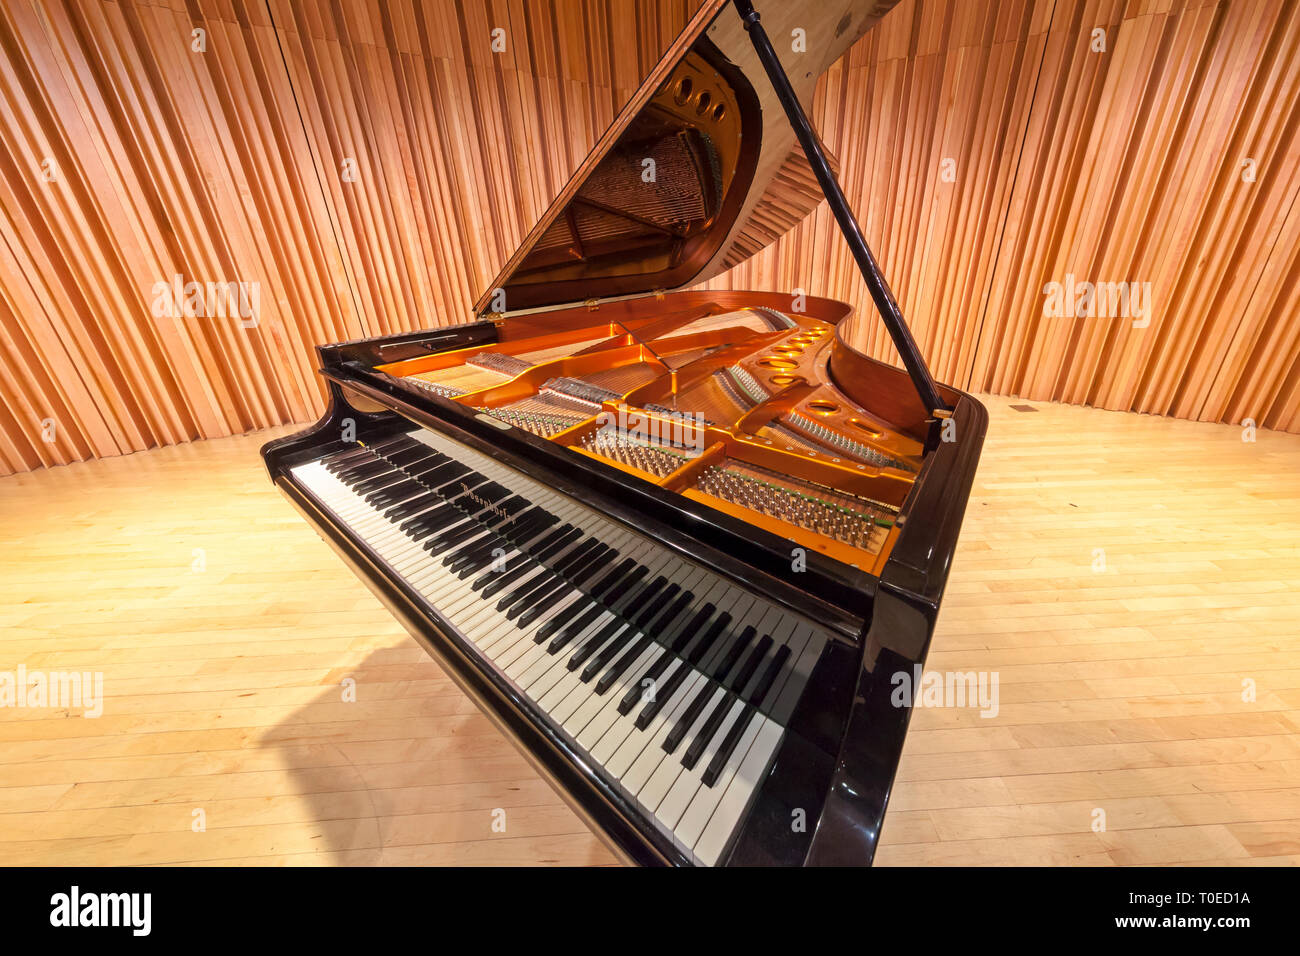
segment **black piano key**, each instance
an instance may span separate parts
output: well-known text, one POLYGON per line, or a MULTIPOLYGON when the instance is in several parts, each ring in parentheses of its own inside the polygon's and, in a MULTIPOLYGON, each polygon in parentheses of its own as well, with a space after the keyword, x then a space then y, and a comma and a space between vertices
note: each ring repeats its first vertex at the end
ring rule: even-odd
POLYGON ((527 510, 515 514, 507 521, 498 526, 496 530, 501 537, 512 542, 529 539, 537 533, 543 527, 548 527, 558 519, 538 507, 532 507, 527 510))
POLYGON ((711 671, 710 675, 714 680, 721 681, 732 669, 742 654, 756 635, 756 628, 752 625, 746 627, 728 649, 726 654, 715 664, 711 671))
MULTIPOLYGON (((622 629, 631 628, 623 619, 616 617, 586 639, 566 663, 566 668, 572 672, 622 629)), ((552 649, 549 645, 547 650, 554 654, 559 648, 552 649)))
MULTIPOLYGON (((669 648, 654 661, 644 672, 637 676, 618 706, 619 714, 627 715, 640 699, 646 681, 657 682, 670 663, 679 658, 669 648)), ((687 630, 693 633, 703 626, 704 621, 714 610, 713 604, 708 604, 697 613, 687 630), (699 626, 695 626, 698 620, 699 626)))
POLYGON ((428 447, 408 434, 397 434, 367 443, 369 448, 376 454, 381 454, 387 451, 393 451, 413 446, 428 447))
POLYGON ((481 500, 495 503, 509 497, 513 494, 508 488, 493 480, 485 478, 484 482, 477 485, 472 488, 475 498, 481 500))
POLYGON ((371 494, 365 497, 366 503, 376 510, 382 513, 388 508, 406 501, 417 496, 419 492, 414 492, 407 488, 394 486, 371 494))
MULTIPOLYGON (((610 571, 608 561, 593 569, 593 573, 598 572, 603 572, 602 576, 592 581, 590 589, 593 597, 598 598, 605 594, 637 568, 637 562, 631 558, 625 558, 610 571)), ((610 560, 618 556, 615 551, 610 560)))
POLYGON ((671 729, 662 746, 665 752, 671 755, 695 723, 703 709, 714 696, 718 689, 718 685, 711 680, 704 680, 699 687, 685 710, 671 729))
POLYGON ((530 557, 524 557, 520 563, 511 562, 510 566, 498 572, 487 572, 471 585, 478 592, 483 600, 489 600, 504 590, 519 586, 523 580, 538 571, 539 566, 530 557))
POLYGON ((709 624, 707 628, 693 644, 689 646, 685 655, 685 660, 694 666, 701 660, 718 638, 730 624, 732 619, 729 613, 723 612, 709 624))
POLYGON ((736 698, 730 693, 724 695, 713 706, 699 732, 683 754, 681 762, 685 769, 690 770, 694 768, 721 724, 736 702, 736 698))
MULTIPOLYGON (((533 554, 545 553, 553 548, 563 548, 565 541, 571 541, 574 536, 579 534, 578 529, 568 524, 563 524, 558 528, 552 528, 535 541, 526 541, 518 554, 507 562, 505 566, 489 572, 473 583, 474 591, 481 591, 493 584, 507 584, 497 575, 508 574, 517 570, 526 570, 525 566, 531 566, 536 559, 533 554)), ((500 591, 499 586, 493 593, 500 591)), ((490 593, 483 597, 491 597, 490 593)))
MULTIPOLYGON (((347 475, 362 475, 366 477, 384 470, 392 470, 392 466, 368 449, 366 454, 349 461, 332 463, 329 467, 334 474, 340 477, 347 475)), ((363 480, 358 477, 354 480, 363 480)))
POLYGON ((338 467, 372 456, 368 448, 356 446, 324 457, 320 461, 328 470, 332 466, 338 467))
MULTIPOLYGON (((684 591, 667 608, 660 605, 655 607, 656 615, 652 613, 653 624, 646 626, 647 619, 644 613, 638 620, 638 625, 645 633, 627 653, 619 656, 606 672, 602 674, 596 685, 597 695, 603 695, 630 665, 634 663, 662 630, 677 619, 688 609, 694 598, 693 591, 684 591)), ((585 670, 582 680, 587 681, 595 674, 588 675, 585 670)))
POLYGON ((564 572, 569 568, 579 564, 589 556, 599 552, 603 545, 594 539, 588 539, 559 560, 554 569, 544 568, 542 573, 535 578, 531 578, 508 593, 498 602, 497 609, 504 612, 517 602, 534 592, 553 587, 557 581, 564 581, 564 572))
POLYGON ((467 543, 455 549, 443 558, 444 565, 453 569, 458 565, 468 560, 476 559, 485 552, 489 554, 495 549, 511 550, 512 546, 508 540, 501 535, 500 522, 495 525, 491 522, 484 522, 484 528, 491 533, 487 539, 467 543))
POLYGON ((351 486, 369 478, 392 471, 391 467, 381 459, 372 458, 368 460, 358 463, 340 467, 333 470, 336 477, 341 481, 351 486))
POLYGON ((462 579, 480 571, 497 556, 503 557, 512 551, 511 545, 506 541, 498 537, 493 537, 490 541, 481 544, 471 543, 450 561, 445 562, 449 571, 462 579))
POLYGON ((476 489, 480 485, 487 481, 485 477, 453 462, 425 475, 420 476, 416 479, 426 486, 437 492, 450 501, 476 489))
MULTIPOLYGON (((546 622, 534 636, 535 642, 540 644, 554 635, 557 631, 574 623, 574 618, 565 616, 555 618, 546 622)), ((599 612, 599 606, 592 601, 583 605, 588 608, 588 613, 592 613, 591 621, 599 612)))
POLYGON ((611 607, 617 604, 625 597, 632 593, 648 573, 648 569, 638 564, 627 573, 620 576, 616 583, 606 589, 602 589, 601 600, 607 606, 611 607))
POLYGON ((423 488, 416 483, 403 480, 371 493, 365 496, 366 502, 376 509, 381 510, 393 504, 408 500, 422 492, 423 488))
POLYGON ((521 547, 537 539, 556 526, 560 519, 539 509, 539 513, 521 518, 500 531, 503 537, 517 547, 521 547))
POLYGON ((487 530, 501 520, 489 507, 478 507, 473 503, 463 506, 457 505, 461 513, 461 521, 453 525, 448 525, 426 543, 426 548, 432 552, 443 552, 463 543, 487 530))
POLYGON ((498 583, 497 579, 502 575, 511 573, 520 568, 531 563, 531 557, 523 552, 507 560, 498 568, 490 568, 482 573, 471 585, 473 590, 480 592, 480 596, 486 598, 491 596, 482 593, 492 584, 498 583))
POLYGON ((376 460, 376 455, 368 448, 363 446, 352 448, 328 457, 327 459, 322 459, 322 463, 333 473, 357 464, 376 460))
POLYGON ((448 550, 477 537, 485 533, 487 529, 480 523, 467 516, 465 520, 434 535, 424 544, 424 548, 432 554, 445 554, 448 550))
POLYGON ((655 699, 647 703, 638 714, 634 722, 637 729, 645 730, 672 696, 682 682, 694 670, 685 662, 681 662, 673 672, 660 686, 656 688, 655 699))
POLYGON ((552 584, 566 582, 583 573, 588 566, 604 559, 610 552, 608 546, 593 538, 578 541, 577 545, 559 556, 553 561, 550 569, 552 573, 552 584))
POLYGON ((753 648, 742 665, 725 680, 724 686, 738 694, 744 689, 773 641, 770 635, 764 635, 753 648))
POLYGON ((385 515, 395 520, 396 516, 400 514, 400 510, 409 505, 418 505, 423 508, 441 504, 443 499, 415 481, 410 484, 410 492, 403 501, 390 503, 383 510, 385 515))
MULTIPOLYGON (((662 617, 666 620, 671 620, 666 615, 666 611, 675 607, 681 587, 676 583, 671 583, 658 598, 658 600, 647 604, 641 611, 633 622, 637 627, 644 628, 649 622, 657 617, 662 617)), ((692 594, 685 600, 687 605, 693 598, 692 594)))
POLYGON ((480 534, 488 528, 486 519, 490 514, 489 510, 472 507, 458 507, 460 513, 459 520, 445 526, 427 542, 426 547, 432 552, 442 552, 464 542, 470 537, 480 534))
POLYGON ((535 620, 551 606, 570 591, 577 588, 604 564, 610 551, 607 546, 602 545, 598 548, 589 552, 580 559, 562 568, 557 568, 557 573, 548 581, 543 582, 530 594, 525 597, 524 603, 531 605, 528 611, 522 612, 518 624, 522 627, 535 620))
MULTIPOLYGON (((667 584, 667 580, 663 575, 659 575, 651 582, 642 587, 626 604, 620 611, 621 616, 630 621, 634 621, 639 612, 646 608, 648 603, 657 597, 663 600, 664 589, 667 584)), ((671 595, 667 598, 671 600, 671 595)), ((652 607, 647 609, 652 611, 652 607)))
POLYGON ((464 513, 458 506, 434 489, 429 492, 442 502, 436 509, 421 516, 421 521, 437 519, 445 524, 451 520, 460 520, 464 518, 464 513))
POLYGON ((655 642, 650 635, 644 635, 625 652, 617 657, 614 662, 596 683, 595 688, 597 695, 603 695, 635 661, 655 642))
MULTIPOLYGON (((607 665, 616 655, 639 635, 640 631, 633 625, 628 625, 624 631, 603 647, 586 663, 580 676, 582 682, 587 683, 607 665)), ((574 670, 578 666, 583 664, 584 659, 578 659, 580 651, 569 661, 568 670, 574 670)))
POLYGON ((403 469, 417 464, 432 457, 434 452, 426 446, 407 448, 383 455, 384 458, 397 467, 403 469))
POLYGON ((657 657, 649 667, 633 680, 631 685, 618 705, 618 712, 622 715, 628 714, 641 700, 646 689, 646 683, 650 681, 650 686, 656 686, 659 679, 672 663, 680 660, 673 654, 665 651, 657 657))
POLYGON ((567 547, 581 536, 581 530, 569 526, 568 530, 558 529, 557 534, 551 542, 542 546, 516 562, 511 562, 512 566, 499 572, 489 572, 472 585, 480 594, 484 600, 490 599, 507 588, 516 586, 524 577, 529 575, 539 567, 538 562, 543 561, 567 547))
POLYGON ((671 633, 671 625, 683 617, 683 612, 688 611, 694 600, 695 594, 688 590, 680 593, 674 601, 665 607, 656 608, 655 612, 648 621, 638 620, 638 624, 645 632, 653 637, 665 637, 671 633))
POLYGON ((569 574, 584 566, 586 562, 609 552, 610 548, 597 539, 589 537, 584 540, 580 540, 577 546, 559 557, 554 563, 555 572, 561 574, 569 574))
MULTIPOLYGON (((620 622, 630 622, 628 627, 613 640, 601 648, 598 654, 586 665, 581 676, 582 682, 588 682, 630 641, 639 634, 639 626, 634 616, 637 609, 658 597, 661 605, 670 600, 678 586, 674 584, 667 590, 663 589, 667 579, 661 575, 643 588, 619 613, 620 622)), ((600 644, 593 646, 589 640, 568 662, 568 669, 573 670, 584 663, 600 644)), ((651 604, 639 617, 653 614, 657 607, 651 604)))
MULTIPOLYGON (((602 611, 613 610, 632 589, 637 586, 640 580, 647 572, 645 568, 638 566, 628 575, 623 578, 615 588, 606 593, 602 601, 602 611)), ((552 654, 556 653, 564 647, 584 629, 580 629, 571 631, 567 630, 555 638, 548 646, 548 652, 552 654)), ((615 620, 621 622, 621 617, 615 620)))
MULTIPOLYGON (((712 603, 705 603, 694 615, 686 625, 682 627, 666 645, 668 653, 664 654, 643 674, 635 681, 635 685, 642 685, 646 679, 656 680, 666 667, 668 661, 672 659, 698 635, 705 633, 706 624, 712 630, 709 620, 716 608, 712 603)), ((635 704, 636 699, 630 690, 619 704, 619 712, 626 715, 635 704)), ((725 613, 720 616, 724 628, 730 620, 730 615, 725 613)))
MULTIPOLYGON (((464 578, 481 570, 494 561, 499 550, 507 554, 514 550, 517 540, 527 541, 542 534, 548 525, 539 517, 528 523, 527 527, 521 526, 516 529, 512 539, 503 539, 482 545, 457 561, 453 569, 459 577, 464 578)), ((527 559, 523 554, 518 556, 527 559)))
POLYGON ((355 482, 349 482, 349 486, 354 493, 363 496, 371 492, 408 479, 407 475, 399 470, 390 468, 374 476, 355 482))
POLYGON ((734 722, 701 777, 703 783, 710 787, 714 786, 749 724, 759 712, 758 706, 768 695, 791 654, 791 648, 783 643, 765 667, 755 684, 745 696, 746 706, 734 722))
POLYGON ((614 552, 607 545, 599 544, 596 548, 588 551, 571 561, 565 561, 556 565, 556 573, 549 582, 544 582, 526 599, 533 603, 540 602, 544 604, 555 599, 570 589, 579 587, 604 566, 614 552))
POLYGON ((559 635, 556 640, 564 639, 565 641, 584 630, 607 610, 602 604, 588 600, 581 603, 585 610, 577 617, 561 617, 547 622, 534 636, 534 642, 540 644, 559 631, 559 635))
POLYGON ((686 646, 689 641, 703 629, 716 609, 714 604, 710 602, 698 609, 693 617, 670 638, 665 642, 668 649, 676 653, 686 646))
POLYGON ((540 516, 524 525, 517 526, 511 529, 507 537, 511 544, 522 553, 527 553, 542 542, 554 530, 559 519, 549 515, 540 516))
POLYGON ((412 516, 400 523, 399 527, 410 536, 422 538, 448 526, 450 523, 464 520, 464 514, 445 501, 440 505, 412 516))
POLYGON ((714 786, 749 724, 758 712, 752 704, 747 704, 730 727, 711 760, 701 776, 704 785, 710 787, 714 786))
MULTIPOLYGON (((490 551, 494 548, 507 546, 508 542, 501 534, 501 529, 513 520, 509 514, 491 514, 480 520, 481 527, 492 532, 488 539, 467 543, 451 551, 442 560, 445 566, 451 567, 466 558, 471 557, 484 550, 490 551)), ((522 502, 522 499, 512 499, 511 501, 522 502)))
POLYGON ((426 491, 403 503, 391 506, 383 512, 385 517, 394 523, 398 523, 423 511, 441 502, 441 498, 431 492, 426 491))
POLYGON ((598 601, 594 601, 588 596, 584 596, 573 604, 571 613, 552 618, 542 625, 533 636, 533 644, 541 644, 558 631, 559 635, 555 640, 563 639, 567 643, 570 638, 587 629, 592 622, 603 615, 607 608, 598 601))
MULTIPOLYGON (((537 592, 534 598, 527 599, 524 603, 531 602, 531 606, 527 607, 519 612, 516 622, 518 627, 525 628, 559 604, 572 589, 567 582, 560 580, 537 592)), ((578 604, 582 602, 584 598, 578 597, 578 604)))
POLYGON ((761 675, 745 695, 747 702, 756 706, 761 704, 770 692, 791 654, 791 648, 787 645, 782 643, 777 649, 773 657, 763 669, 761 675))
POLYGON ((423 463, 417 467, 407 468, 407 473, 413 478, 427 484, 438 481, 441 475, 453 476, 459 473, 463 474, 468 471, 466 467, 449 459, 444 459, 423 463))
MULTIPOLYGON (((564 631, 569 633, 569 638, 587 629, 591 622, 601 616, 607 608, 600 602, 595 602, 586 613, 566 624, 561 620, 552 620, 543 630, 547 630, 547 636, 537 641, 538 645, 564 624, 564 631)), ((624 563, 631 562, 629 557, 624 563)))
POLYGON ((548 536, 548 540, 529 545, 528 551, 539 562, 550 560, 580 540, 582 535, 581 529, 566 523, 558 529, 559 537, 553 538, 548 536))

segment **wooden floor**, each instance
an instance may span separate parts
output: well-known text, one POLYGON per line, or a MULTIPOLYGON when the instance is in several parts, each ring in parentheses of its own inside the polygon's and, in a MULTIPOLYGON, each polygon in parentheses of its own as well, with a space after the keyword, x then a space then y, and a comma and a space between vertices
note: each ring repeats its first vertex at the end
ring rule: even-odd
MULTIPOLYGON (((612 858, 266 482, 256 449, 284 429, 0 479, 0 670, 102 672, 106 701, 96 720, 66 710, 0 709, 0 862, 8 864, 611 863, 612 858)), ((938 671, 985 671, 999 675, 999 714, 983 719, 977 709, 923 709, 916 712, 877 859, 881 864, 1052 864, 1297 863, 1300 849, 1300 437, 1262 432, 1249 444, 1237 429, 1046 404, 1018 413, 1009 399, 990 398, 991 430, 928 665, 938 671)))

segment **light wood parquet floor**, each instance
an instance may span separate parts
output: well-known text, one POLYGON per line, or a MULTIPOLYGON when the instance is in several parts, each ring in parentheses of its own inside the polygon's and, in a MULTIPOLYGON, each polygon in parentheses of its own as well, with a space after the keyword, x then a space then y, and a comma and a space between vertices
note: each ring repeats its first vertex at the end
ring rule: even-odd
MULTIPOLYGON (((0 708, 0 864, 609 864, 613 858, 270 486, 256 452, 262 443, 293 428, 64 467, 0 480, 0 670, 102 672, 103 714, 92 720, 76 709, 0 708)), ((1243 443, 1241 429, 1039 403, 1035 412, 1014 412, 1015 399, 989 398, 990 432, 929 660, 931 670, 998 674, 998 713, 935 708, 916 711, 877 858, 879 864, 1292 864, 1300 855, 1300 437, 1263 432, 1243 443)))

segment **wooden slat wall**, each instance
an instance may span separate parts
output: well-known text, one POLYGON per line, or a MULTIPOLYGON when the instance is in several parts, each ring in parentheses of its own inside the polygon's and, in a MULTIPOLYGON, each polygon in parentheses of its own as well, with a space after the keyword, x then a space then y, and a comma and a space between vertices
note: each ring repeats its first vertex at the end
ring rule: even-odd
POLYGON ((663 0, 654 8, 628 0, 502 2, 300 3, 280 0, 12 0, 0 14, 0 474, 314 418, 324 406, 311 351, 313 344, 464 321, 474 298, 694 11, 690 0, 663 0), (259 282, 259 324, 247 329, 236 319, 158 319, 151 313, 153 284, 179 274, 186 280, 259 282), (506 28, 506 54, 490 52, 490 30, 506 28), (48 183, 41 174, 45 158, 54 158, 59 177, 48 183), (195 28, 206 30, 206 53, 191 50, 195 28), (344 181, 343 161, 352 159, 357 177, 344 181))
MULTIPOLYGON (((302 4, 286 0, 11 0, 0 14, 0 471, 9 472, 311 418, 321 410, 311 344, 464 321, 471 303, 693 11, 693 1, 403 0, 302 4), (231 319, 157 319, 151 312, 152 284, 178 274, 189 280, 259 282, 261 311, 255 329, 231 319), (506 52, 490 51, 490 30, 506 29, 506 52), (207 52, 191 50, 193 29, 207 30, 207 52), (41 175, 46 159, 58 166, 54 182, 41 175)), ((938 376, 959 386, 1048 399, 1300 431, 1300 227, 1297 113, 1300 13, 1290 0, 1199 2, 1096 0, 903 1, 821 83, 812 116, 839 165, 846 190, 938 376), (1043 317, 1043 285, 1070 275, 1098 281, 1150 281, 1154 306, 1151 324, 1043 317), (1106 29, 1106 53, 1089 50, 1093 28, 1106 29), (1255 181, 1241 178, 1244 160, 1254 159, 1255 181)), ((854 335, 873 355, 893 356, 824 207, 773 246, 712 283, 715 287, 796 289, 851 300, 865 312, 854 335)))
POLYGON ((50 3, 16 0, 0 9, 0 86, 4 99, 0 145, 0 335, 4 335, 0 467, 10 471, 244 431, 313 415, 321 401, 309 354, 312 342, 361 334, 364 327, 345 295, 339 250, 331 237, 276 41, 264 5, 234 3, 187 11, 185 3, 50 3), (153 285, 176 275, 186 280, 260 282, 259 325, 246 329, 238 319, 160 319, 153 316, 153 285), (192 29, 206 29, 207 53, 192 52, 192 29), (41 421, 53 418, 53 442, 43 441, 41 421), (47 159, 58 168, 53 182, 41 176, 47 159))
MULTIPOLYGON (((904 0, 827 75, 812 112, 824 140, 843 162, 842 182, 937 377, 976 390, 1212 421, 1253 420, 1263 426, 1300 432, 1300 110, 1300 13, 1295 2, 1279 0, 1151 0, 1015 0, 997 4, 904 0), (1079 280, 1151 282, 1151 322, 1145 329, 1121 320, 1043 317, 1044 285, 1072 274, 1079 280), (1107 52, 1092 52, 1092 33, 1104 29, 1107 52), (1243 181, 1243 163, 1253 159, 1254 182, 1243 181), (940 176, 948 158, 956 181, 940 176)), ((715 286, 797 288, 850 300, 860 309, 854 339, 871 354, 892 362, 894 354, 824 208, 759 256, 715 281, 715 286)))

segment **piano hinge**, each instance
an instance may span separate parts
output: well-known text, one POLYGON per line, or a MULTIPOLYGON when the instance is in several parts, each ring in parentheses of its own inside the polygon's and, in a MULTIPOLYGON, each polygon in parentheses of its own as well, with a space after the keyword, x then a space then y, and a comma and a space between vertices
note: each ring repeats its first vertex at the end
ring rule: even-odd
POLYGON ((661 287, 653 289, 654 298, 658 301, 663 301, 666 296, 666 289, 661 287))
POLYGON ((600 306, 599 300, 594 297, 585 300, 584 303, 588 311, 598 311, 600 306))
POLYGON ((489 312, 482 316, 483 320, 489 321, 497 325, 499 325, 503 323, 505 319, 504 313, 498 312, 489 312))
POLYGON ((952 415, 952 410, 944 408, 946 409, 936 409, 931 412, 933 418, 941 420, 950 418, 952 415))

